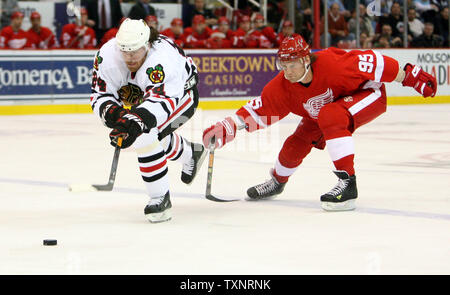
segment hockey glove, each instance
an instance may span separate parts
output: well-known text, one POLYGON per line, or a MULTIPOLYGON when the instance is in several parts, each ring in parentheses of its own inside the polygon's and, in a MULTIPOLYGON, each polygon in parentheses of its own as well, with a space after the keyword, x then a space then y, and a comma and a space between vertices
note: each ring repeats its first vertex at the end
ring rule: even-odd
POLYGON ((227 143, 231 141, 235 138, 237 126, 233 119, 230 117, 226 117, 225 119, 215 124, 204 130, 203 135, 203 142, 204 146, 208 148, 214 141, 215 148, 220 148, 227 143))
POLYGON ((114 103, 108 103, 103 109, 101 113, 101 117, 103 124, 109 128, 114 128, 114 126, 117 120, 126 114, 129 113, 129 110, 125 109, 122 107, 114 103))
POLYGON ((435 77, 424 71, 417 65, 412 65, 408 63, 404 68, 405 73, 405 77, 402 83, 403 86, 407 86, 412 87, 424 97, 430 97, 428 96, 434 97, 436 93, 437 87, 437 82, 435 77))
POLYGON ((140 117, 136 113, 129 112, 121 117, 116 121, 112 130, 109 135, 111 141, 111 145, 115 147, 117 143, 117 139, 120 137, 123 137, 123 140, 121 148, 124 149, 129 147, 133 144, 137 137, 141 135, 147 128, 140 117))

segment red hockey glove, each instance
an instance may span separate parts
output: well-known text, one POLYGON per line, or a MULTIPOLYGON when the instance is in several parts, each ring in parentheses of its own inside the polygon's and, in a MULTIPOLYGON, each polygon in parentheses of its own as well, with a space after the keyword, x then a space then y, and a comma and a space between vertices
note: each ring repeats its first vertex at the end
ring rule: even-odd
POLYGON ((220 148, 227 143, 231 141, 235 138, 237 128, 236 124, 231 117, 226 117, 225 119, 215 124, 204 130, 203 135, 203 144, 207 149, 213 141, 215 148, 220 148))
POLYGON ((403 86, 407 86, 412 87, 424 97, 430 97, 428 96, 434 97, 436 93, 437 87, 437 82, 435 77, 424 71, 417 65, 412 65, 408 63, 404 68, 405 73, 405 77, 402 83, 403 86))

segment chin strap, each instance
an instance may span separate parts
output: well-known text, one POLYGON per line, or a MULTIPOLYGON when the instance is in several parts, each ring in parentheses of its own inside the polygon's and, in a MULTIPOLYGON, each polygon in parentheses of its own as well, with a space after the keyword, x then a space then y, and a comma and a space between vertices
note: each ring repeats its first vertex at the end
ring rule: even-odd
POLYGON ((303 59, 305 71, 304 75, 296 82, 301 82, 306 76, 308 73, 310 69, 310 64, 306 64, 306 62, 304 58, 303 59))

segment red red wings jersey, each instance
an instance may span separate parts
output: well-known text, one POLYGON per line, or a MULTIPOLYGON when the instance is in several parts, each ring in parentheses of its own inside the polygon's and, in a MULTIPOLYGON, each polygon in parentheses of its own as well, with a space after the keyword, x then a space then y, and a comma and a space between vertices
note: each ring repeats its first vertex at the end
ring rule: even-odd
POLYGON ((31 45, 28 41, 28 36, 26 32, 20 28, 18 32, 14 32, 11 26, 6 26, 1 30, 0 35, 0 48, 13 49, 22 49, 26 47, 31 47, 31 45))
POLYGON ((116 36, 117 32, 118 32, 118 28, 115 27, 110 29, 105 33, 100 42, 100 46, 98 47, 101 47, 107 42, 116 36))
POLYGON ((232 46, 238 48, 257 48, 258 46, 258 41, 253 38, 250 38, 249 34, 241 28, 238 28, 237 30, 233 32, 232 46))
POLYGON ((185 39, 185 38, 184 34, 179 34, 181 35, 176 36, 171 29, 172 28, 168 28, 160 32, 160 34, 168 37, 174 41, 178 46, 183 47, 184 47, 185 39))
POLYGON ((66 24, 62 29, 61 37, 61 41, 62 47, 67 48, 90 49, 96 48, 97 43, 94 29, 84 26, 79 26, 75 24, 66 24), (81 38, 77 39, 77 35, 79 34, 81 30, 85 30, 84 34, 81 38))
POLYGON ((27 32, 28 36, 33 47, 33 48, 46 49, 53 48, 57 48, 60 46, 56 37, 50 29, 46 27, 41 27, 39 33, 35 32, 31 27, 27 32))
POLYGON ((212 28, 206 27, 202 34, 197 33, 197 32, 190 27, 189 27, 184 30, 185 42, 185 46, 189 48, 205 48, 206 46, 206 41, 210 36, 212 32, 212 28))
POLYGON ((353 94, 356 90, 367 88, 379 88, 382 82, 392 82, 398 73, 399 65, 395 59, 381 55, 378 51, 368 50, 364 51, 354 50, 348 52, 335 48, 330 48, 316 53, 317 59, 312 65, 313 78, 310 84, 306 86, 299 83, 292 83, 285 79, 283 70, 264 87, 261 96, 250 101, 236 112, 247 124, 247 131, 252 131, 266 127, 280 120, 291 113, 316 121, 320 110, 324 105, 353 94))

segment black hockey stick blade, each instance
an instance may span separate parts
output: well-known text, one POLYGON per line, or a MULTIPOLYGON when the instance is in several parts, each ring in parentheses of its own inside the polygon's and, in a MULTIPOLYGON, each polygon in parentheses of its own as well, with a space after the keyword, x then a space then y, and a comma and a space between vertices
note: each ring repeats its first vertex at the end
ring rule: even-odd
POLYGON ((107 184, 103 185, 99 185, 93 184, 92 186, 99 191, 112 191, 112 190, 114 186, 115 178, 117 170, 119 157, 123 138, 119 137, 117 141, 117 143, 114 154, 109 179, 107 184))
POLYGON ((220 202, 228 202, 239 201, 239 199, 224 199, 218 198, 212 195, 211 192, 212 177, 214 160, 214 145, 211 145, 209 151, 208 171, 207 178, 207 184, 206 189, 205 198, 211 201, 220 202))

